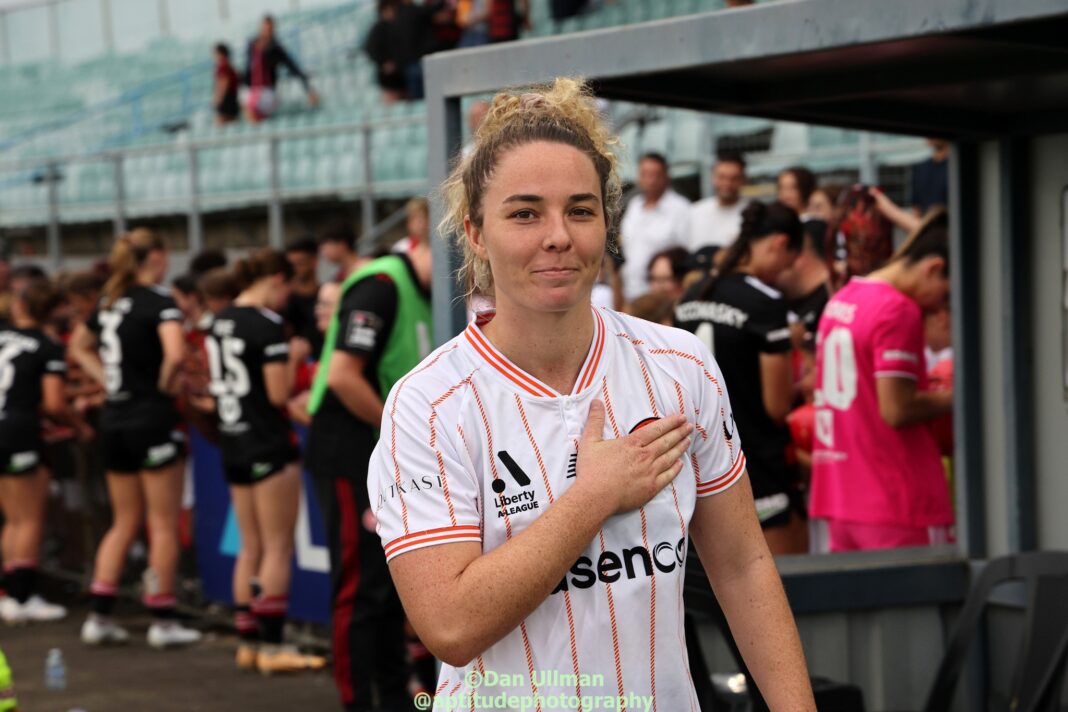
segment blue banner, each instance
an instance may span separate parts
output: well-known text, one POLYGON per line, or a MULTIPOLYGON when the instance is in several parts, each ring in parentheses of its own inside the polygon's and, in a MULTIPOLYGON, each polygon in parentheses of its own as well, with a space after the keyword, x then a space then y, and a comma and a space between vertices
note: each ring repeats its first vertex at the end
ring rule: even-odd
MULTIPOLYGON (((240 544, 239 532, 232 508, 218 448, 190 427, 189 440, 192 459, 195 494, 195 518, 194 533, 197 561, 205 597, 210 600, 232 604, 232 571, 240 544)), ((289 604, 289 617, 293 619, 328 624, 331 612, 329 565, 329 552, 320 509, 309 472, 302 471, 303 488, 295 537, 295 550, 289 604)), ((303 443, 305 433, 299 432, 303 443)))

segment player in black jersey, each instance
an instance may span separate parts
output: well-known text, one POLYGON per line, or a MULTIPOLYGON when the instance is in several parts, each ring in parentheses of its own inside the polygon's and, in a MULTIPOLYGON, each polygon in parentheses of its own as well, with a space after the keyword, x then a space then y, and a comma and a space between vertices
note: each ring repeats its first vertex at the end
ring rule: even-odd
MULTIPOLYGON (((795 468, 786 463, 786 450, 790 437, 784 421, 794 402, 789 354, 791 344, 786 302, 781 293, 771 287, 796 258, 802 243, 802 227, 796 212, 781 203, 764 204, 754 200, 743 212, 743 222, 738 239, 730 246, 718 270, 688 291, 676 308, 675 323, 699 336, 715 355, 733 400, 735 424, 746 444, 748 467, 759 517, 772 553, 802 553, 808 548, 795 468)), ((733 432, 723 433, 729 440, 733 432)))
POLYGON ((284 410, 292 388, 294 372, 282 318, 277 312, 287 306, 293 269, 283 253, 266 247, 237 262, 232 273, 241 291, 233 304, 216 314, 206 341, 211 373, 210 393, 214 398, 219 425, 221 455, 242 542, 233 573, 233 590, 237 613, 234 619, 243 638, 235 660, 240 668, 258 667, 265 674, 323 668, 324 658, 300 654, 294 647, 282 645, 301 483, 296 439, 284 410), (251 580, 257 579, 262 592, 254 598, 251 580), (256 651, 255 621, 263 644, 256 651))
POLYGON ((178 527, 182 496, 184 443, 178 430, 178 413, 175 405, 179 368, 185 351, 181 313, 169 292, 159 286, 167 270, 167 253, 163 240, 147 229, 137 229, 118 238, 109 259, 111 275, 104 287, 99 308, 71 337, 71 354, 90 375, 105 386, 107 400, 101 416, 100 435, 113 515, 112 525, 98 547, 92 587, 93 611, 82 628, 82 640, 88 644, 125 642, 129 635, 110 618, 127 551, 147 519, 150 543, 149 566, 144 575, 144 602, 155 618, 148 632, 148 644, 160 648, 197 642, 199 632, 180 626, 174 618, 176 572, 179 555, 178 527))
POLYGON ((63 607, 46 602, 36 594, 37 563, 45 514, 49 476, 47 469, 41 466, 41 413, 70 422, 64 394, 64 376, 66 367, 63 348, 46 335, 41 328, 60 303, 60 296, 46 279, 36 279, 16 292, 11 304, 11 323, 0 324, 0 502, 3 514, 2 554, 5 586, 8 596, 0 600, 0 618, 9 623, 57 620, 67 615, 63 607))

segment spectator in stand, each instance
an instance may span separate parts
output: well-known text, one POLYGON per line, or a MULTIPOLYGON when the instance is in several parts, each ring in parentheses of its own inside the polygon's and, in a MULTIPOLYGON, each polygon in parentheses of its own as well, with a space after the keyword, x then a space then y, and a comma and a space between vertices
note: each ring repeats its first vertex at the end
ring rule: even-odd
POLYGON ((435 50, 437 42, 433 29, 434 19, 445 3, 441 0, 432 0, 424 5, 406 0, 401 0, 396 7, 396 23, 398 63, 404 77, 406 99, 411 100, 420 100, 424 98, 423 74, 421 61, 424 56, 435 50))
POLYGON ((490 43, 489 28, 490 7, 492 0, 457 0, 456 21, 462 32, 457 48, 460 49, 481 46, 490 43))
POLYGON ((830 225, 835 225, 838 220, 838 204, 842 191, 842 187, 837 185, 828 185, 817 188, 810 197, 807 212, 807 217, 812 220, 820 220, 830 225))
POLYGON ((746 182, 744 159, 739 153, 721 154, 713 169, 712 177, 714 196, 697 201, 691 206, 689 216, 689 248, 693 251, 710 245, 727 246, 737 238, 741 223, 741 214, 748 202, 740 196, 746 182))
POLYGON ((927 424, 952 410, 952 390, 930 391, 924 355, 924 314, 945 307, 949 289, 948 220, 943 212, 934 214, 896 251, 889 264, 864 278, 854 277, 829 303, 819 324, 817 352, 815 444, 810 509, 811 517, 827 520, 830 550, 837 551, 931 545, 952 539, 953 511, 938 446, 927 424))
POLYGON ((948 140, 937 138, 928 138, 927 142, 932 150, 932 155, 927 159, 911 167, 910 174, 908 204, 916 215, 921 217, 934 207, 946 207, 948 203, 948 169, 951 145, 948 140))
POLYGON ((814 174, 806 168, 799 166, 793 166, 782 171, 777 177, 777 195, 778 201, 791 208, 797 213, 802 221, 808 218, 807 212, 810 200, 817 187, 817 180, 814 174))
POLYGON ((215 65, 213 95, 212 105, 215 112, 215 124, 222 125, 233 122, 238 118, 240 111, 238 99, 239 77, 231 62, 231 53, 229 47, 224 43, 217 43, 214 49, 215 65))
POLYGON ((355 249, 356 237, 354 232, 347 222, 336 222, 324 232, 319 241, 319 251, 320 257, 328 262, 337 266, 337 271, 332 280, 342 282, 354 271, 367 261, 356 254, 355 249))
POLYGON ((640 158, 638 169, 638 193, 628 201, 621 225, 622 256, 625 260, 620 271, 622 280, 623 296, 625 301, 633 300, 647 291, 647 270, 650 258, 659 251, 675 246, 686 247, 689 241, 688 223, 690 202, 671 189, 666 158, 659 153, 647 153, 640 158))
POLYGON ((552 19, 557 22, 577 15, 584 11, 589 4, 589 0, 550 0, 550 11, 552 19))
POLYGON ((796 213, 781 203, 765 204, 754 200, 743 212, 743 222, 739 237, 727 250, 718 268, 709 278, 691 288, 674 312, 678 326, 696 334, 716 357, 734 405, 734 418, 744 443, 757 511, 769 547, 774 554, 807 552, 806 528, 797 472, 786 460, 786 449, 791 437, 784 422, 795 400, 789 353, 791 349, 787 304, 781 293, 769 285, 775 285, 799 254, 804 234, 796 213))
POLYGON ((488 23, 488 34, 490 43, 496 43, 517 40, 519 36, 520 29, 529 30, 531 26, 529 18, 529 0, 490 0, 490 5, 488 23))
POLYGON ((376 67, 376 80, 383 93, 383 103, 388 106, 406 98, 406 88, 407 84, 404 65, 400 58, 403 52, 398 36, 398 30, 396 20, 398 0, 378 0, 378 19, 371 28, 364 43, 364 50, 376 67))
POLYGON ((648 286, 650 292, 665 295, 674 303, 680 299, 683 293, 682 282, 688 271, 691 255, 685 248, 677 247, 672 247, 658 253, 650 259, 648 267, 648 286))
POLYGON ((319 245, 313 237, 306 237, 289 244, 286 250, 286 257, 293 269, 289 302, 285 310, 285 317, 292 329, 293 335, 307 342, 311 353, 317 356, 322 346, 321 337, 315 325, 315 310, 319 288, 318 273, 319 245))
POLYGON ((283 66, 303 83, 309 103, 313 107, 318 105, 319 97, 305 74, 275 37, 275 28, 273 16, 265 15, 261 23, 259 34, 248 43, 244 83, 248 88, 244 106, 246 119, 251 123, 257 123, 270 117, 277 109, 279 101, 276 91, 278 67, 283 66))

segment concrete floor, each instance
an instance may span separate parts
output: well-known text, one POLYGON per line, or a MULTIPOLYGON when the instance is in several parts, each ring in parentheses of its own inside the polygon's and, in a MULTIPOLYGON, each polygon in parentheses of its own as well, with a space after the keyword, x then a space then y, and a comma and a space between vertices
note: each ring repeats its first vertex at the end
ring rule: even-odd
POLYGON ((157 651, 148 647, 144 636, 150 619, 139 616, 133 604, 116 611, 133 638, 128 646, 90 649, 80 643, 78 633, 86 609, 74 610, 64 622, 21 627, 0 626, 0 644, 12 668, 20 712, 67 712, 72 709, 87 712, 172 712, 254 710, 261 712, 301 710, 330 711, 341 709, 330 672, 266 678, 256 673, 238 671, 232 664, 236 638, 209 632, 200 645, 180 650, 157 651), (67 665, 67 689, 62 691, 47 690, 44 685, 45 658, 52 647, 62 649, 67 665))

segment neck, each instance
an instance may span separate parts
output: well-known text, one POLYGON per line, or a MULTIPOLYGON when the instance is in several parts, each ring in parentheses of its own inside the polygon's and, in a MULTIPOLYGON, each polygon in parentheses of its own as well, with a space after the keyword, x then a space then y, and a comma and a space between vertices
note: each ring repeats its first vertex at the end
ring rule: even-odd
POLYGON ((656 205, 662 198, 667 191, 664 191, 660 193, 655 195, 646 195, 644 201, 645 207, 652 207, 656 205))
POLYGON ((159 281, 154 274, 146 272, 139 272, 137 276, 137 284, 141 286, 153 286, 158 285, 159 281))
POLYGON ((558 313, 532 312, 500 304, 493 320, 483 328, 483 334, 508 358, 523 370, 563 394, 571 394, 590 347, 593 335, 593 316, 588 303, 583 303, 568 311, 558 313))
POLYGON ((889 264, 869 274, 867 279, 883 282, 891 286, 906 296, 910 298, 914 299, 914 284, 902 261, 888 263, 889 264))
POLYGON ((794 265, 798 268, 799 278, 798 285, 802 295, 807 295, 821 285, 828 283, 830 279, 830 271, 825 262, 814 255, 803 254, 794 265))
POLYGON ((292 289, 293 291, 306 296, 316 294, 320 286, 314 273, 308 276, 297 278, 292 282, 292 289))
POLYGON ((738 195, 729 200, 724 197, 717 196, 718 201, 720 206, 726 208, 732 207, 738 203, 740 199, 738 195))
POLYGON ((266 301, 267 290, 266 286, 262 284, 253 284, 238 295, 234 302, 235 306, 246 306, 260 308, 266 308, 267 300, 266 301))
POLYGON ((13 317, 12 322, 15 327, 21 329, 32 329, 39 328, 39 324, 33 319, 27 316, 17 315, 13 317))
POLYGON ((412 264, 413 269, 419 282, 423 288, 429 290, 432 282, 432 271, 431 252, 427 243, 419 242, 414 245, 407 255, 412 264))
POLYGON ((354 251, 343 256, 339 264, 341 271, 347 275, 353 271, 359 259, 358 255, 354 251))

